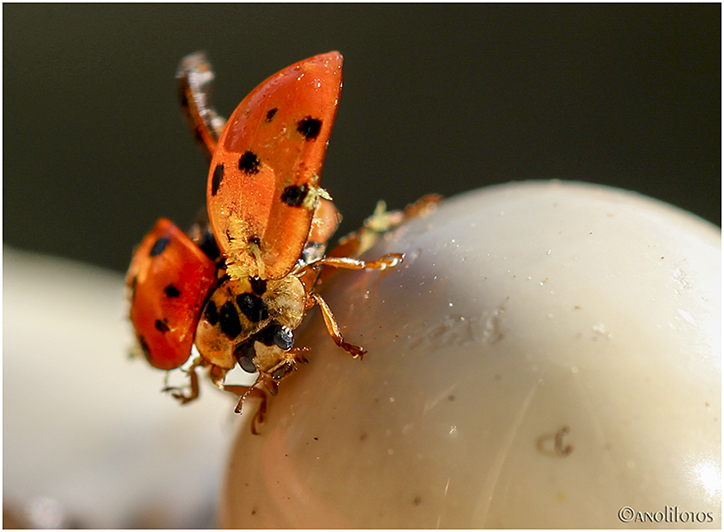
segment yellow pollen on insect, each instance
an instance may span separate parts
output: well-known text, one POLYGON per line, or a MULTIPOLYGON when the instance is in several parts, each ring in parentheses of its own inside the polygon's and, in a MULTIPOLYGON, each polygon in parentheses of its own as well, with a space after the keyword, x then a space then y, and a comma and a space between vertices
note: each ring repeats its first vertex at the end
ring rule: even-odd
POLYGON ((256 263, 258 272, 257 273, 258 277, 264 278, 264 263, 261 254, 260 246, 256 243, 250 242, 248 245, 248 249, 251 254, 254 258, 256 263))
POLYGON ((243 235, 248 235, 255 234, 249 223, 247 223, 238 216, 233 215, 229 217, 227 228, 229 239, 228 255, 226 259, 227 273, 232 279, 237 280, 249 276, 249 275, 263 277, 264 273, 264 264, 260 247, 257 242, 247 242, 243 235))
POLYGON ((383 232, 388 230, 391 224, 387 212, 385 200, 379 200, 373 213, 365 222, 365 226, 376 232, 383 232))
POLYGON ((311 186, 307 194, 302 203, 303 208, 312 211, 317 207, 320 198, 326 199, 330 201, 332 200, 331 195, 326 190, 321 187, 315 186, 311 186))
POLYGON ((249 270, 245 267, 236 262, 233 262, 232 258, 227 258, 226 263, 226 271, 229 276, 232 280, 239 280, 249 276, 249 270))

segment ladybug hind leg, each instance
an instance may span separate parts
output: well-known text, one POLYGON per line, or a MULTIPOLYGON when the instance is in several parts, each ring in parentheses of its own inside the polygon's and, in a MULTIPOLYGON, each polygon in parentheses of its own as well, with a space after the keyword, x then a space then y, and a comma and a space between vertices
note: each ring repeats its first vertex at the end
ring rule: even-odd
MULTIPOLYGON (((198 375, 196 371, 197 367, 205 365, 201 357, 197 357, 186 372, 189 378, 189 382, 188 384, 190 389, 188 394, 185 394, 180 387, 172 386, 165 386, 162 390, 162 392, 169 392, 177 400, 182 404, 186 404, 198 398, 199 394, 199 384, 198 375)), ((167 372, 166 379, 169 377, 167 372)))
POLYGON ((225 125, 225 119, 218 114, 211 104, 211 90, 215 76, 212 67, 205 54, 200 51, 183 58, 177 70, 177 78, 179 82, 179 95, 182 108, 190 130, 210 162, 221 134, 225 125))

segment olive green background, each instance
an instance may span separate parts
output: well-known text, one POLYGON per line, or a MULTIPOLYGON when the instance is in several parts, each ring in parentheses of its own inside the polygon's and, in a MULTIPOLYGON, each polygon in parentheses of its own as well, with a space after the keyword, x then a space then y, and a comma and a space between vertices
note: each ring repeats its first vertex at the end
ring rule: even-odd
POLYGON ((226 117, 252 88, 279 69, 311 55, 336 49, 345 55, 345 88, 322 179, 345 218, 338 236, 357 227, 381 197, 397 209, 431 191, 449 195, 490 184, 527 179, 576 179, 631 189, 672 203, 718 224, 720 220, 720 40, 720 4, 679 5, 363 5, 236 5, 4 4, 3 8, 4 50, 4 242, 14 246, 78 259, 124 271, 133 249, 158 216, 167 216, 186 228, 204 203, 206 163, 185 127, 176 101, 175 67, 183 55, 201 49, 207 50, 217 72, 215 107, 226 117))

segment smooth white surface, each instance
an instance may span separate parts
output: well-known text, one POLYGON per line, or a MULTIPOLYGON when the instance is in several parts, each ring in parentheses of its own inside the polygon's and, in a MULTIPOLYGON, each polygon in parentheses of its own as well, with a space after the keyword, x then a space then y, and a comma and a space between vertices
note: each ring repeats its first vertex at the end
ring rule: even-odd
POLYGON ((713 226, 670 206, 629 192, 576 183, 534 182, 485 188, 446 201, 431 216, 404 224, 368 256, 404 251, 406 258, 398 272, 343 272, 324 293, 348 341, 362 344, 370 351, 363 361, 354 360, 333 345, 318 313, 304 324, 296 345, 312 347, 310 363, 282 384, 259 438, 242 427, 231 455, 220 508, 222 527, 453 527, 581 527, 692 526, 688 523, 623 523, 617 514, 625 505, 637 512, 664 512, 666 506, 714 520, 703 525, 720 528, 720 234, 713 226))
POLYGON ((232 413, 236 400, 206 386, 199 402, 182 408, 170 397, 160 393, 165 373, 151 368, 143 359, 128 360, 132 337, 122 275, 81 264, 4 248, 3 269, 3 495, 5 508, 19 518, 30 517, 35 525, 78 526, 89 528, 161 527, 204 527, 213 525, 215 504, 225 457, 237 418, 232 413))

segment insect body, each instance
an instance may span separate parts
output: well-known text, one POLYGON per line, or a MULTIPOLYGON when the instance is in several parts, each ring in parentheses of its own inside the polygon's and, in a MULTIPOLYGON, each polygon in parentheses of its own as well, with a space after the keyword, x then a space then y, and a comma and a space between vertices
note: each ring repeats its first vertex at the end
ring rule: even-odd
MULTIPOLYGON (((383 270, 401 263, 403 256, 391 253, 369 263, 354 257, 324 257, 325 246, 341 219, 328 194, 319 186, 319 177, 342 86, 342 55, 332 51, 291 65, 263 82, 242 101, 226 124, 210 106, 208 91, 214 74, 204 56, 198 53, 183 59, 179 72, 181 101, 192 131, 211 160, 207 190, 208 219, 195 224, 188 236, 167 220, 161 218, 135 251, 127 277, 131 303, 131 318, 140 348, 151 365, 168 371, 187 363, 194 343, 200 355, 189 368, 190 391, 167 387, 180 402, 189 402, 198 396, 197 368, 205 366, 214 385, 240 395, 237 413, 247 395, 265 396, 258 383, 275 395, 278 383, 304 361, 306 348, 294 347, 294 333, 307 311, 318 304, 332 340, 355 357, 362 357, 364 349, 345 341, 326 301, 314 290, 323 267, 383 270), (251 387, 224 384, 225 375, 236 365, 259 376, 251 387)), ((265 410, 263 402, 255 421, 261 421, 265 410)))

